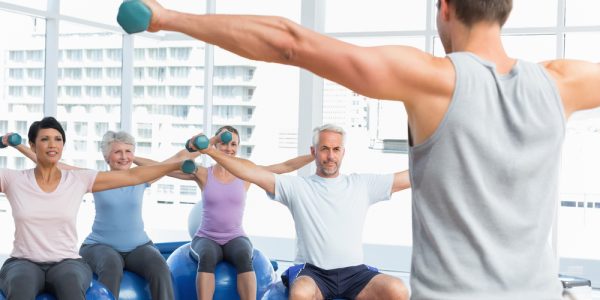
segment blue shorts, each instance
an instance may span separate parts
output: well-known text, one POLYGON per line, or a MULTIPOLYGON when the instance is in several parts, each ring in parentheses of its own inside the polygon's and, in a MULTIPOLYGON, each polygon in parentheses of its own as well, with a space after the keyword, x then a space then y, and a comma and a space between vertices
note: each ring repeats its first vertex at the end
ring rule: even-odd
POLYGON ((285 285, 289 287, 289 283, 292 283, 298 276, 307 276, 313 279, 317 285, 325 299, 342 298, 351 299, 355 299, 357 296, 373 277, 380 274, 377 269, 364 265, 360 265, 342 268, 326 270, 315 266, 309 263, 305 263, 307 264, 294 266, 289 269, 282 275, 282 279, 285 285))

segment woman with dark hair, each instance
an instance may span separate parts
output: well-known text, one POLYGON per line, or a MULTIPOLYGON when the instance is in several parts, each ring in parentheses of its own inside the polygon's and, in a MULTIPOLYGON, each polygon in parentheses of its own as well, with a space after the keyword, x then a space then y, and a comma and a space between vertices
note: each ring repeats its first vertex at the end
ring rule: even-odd
MULTIPOLYGON (((203 216, 202 221, 191 243, 192 254, 199 260, 196 281, 197 295, 198 299, 212 299, 215 288, 215 278, 214 274, 217 263, 223 260, 230 262, 237 269, 237 289, 241 300, 255 299, 257 290, 256 277, 252 264, 253 246, 242 227, 243 212, 245 207, 246 193, 251 183, 237 178, 220 165, 216 164, 207 168, 199 166, 193 175, 188 175, 190 180, 194 180, 202 191, 203 216)), ((303 155, 281 163, 262 167, 272 172, 280 174, 294 171, 313 161, 312 155, 303 155)), ((240 140, 238 130, 231 126, 223 126, 216 131, 216 136, 228 131, 232 133, 232 139, 227 143, 219 142, 214 145, 221 152, 231 156, 237 155, 240 140)), ((182 150, 170 159, 178 160, 196 158, 201 153, 182 150)), ((135 163, 144 165, 155 162, 147 159, 136 157, 135 163)))
MULTIPOLYGON (((98 277, 98 281, 105 285, 118 300, 120 292, 120 286, 124 270, 135 273, 143 278, 148 282, 152 299, 157 300, 174 300, 174 291, 169 269, 164 258, 160 252, 154 245, 145 231, 142 216, 142 208, 144 192, 154 180, 136 185, 107 190, 93 193, 96 212, 91 232, 84 241, 79 251, 83 259, 87 262, 98 277)), ((125 131, 107 131, 103 136, 100 146, 103 157, 111 170, 129 170, 133 162, 135 150, 135 138, 125 131)), ((36 163, 36 155, 31 149, 24 145, 19 145, 15 148, 36 163)), ((63 163, 58 166, 64 170, 80 169, 63 163)), ((170 176, 180 177, 183 172, 172 172, 170 176)))
MULTIPOLYGON (((182 162, 163 163, 145 167, 140 167, 124 170, 101 172, 90 170, 70 170, 59 167, 66 138, 63 128, 57 120, 52 117, 46 117, 32 124, 28 132, 29 145, 35 154, 36 168, 23 170, 0 169, 0 192, 5 193, 10 203, 15 224, 15 230, 13 251, 0 270, 0 288, 8 299, 34 299, 36 295, 44 291, 52 292, 60 300, 83 299, 92 279, 92 271, 78 253, 76 223, 77 215, 83 195, 89 192, 97 192, 127 186, 133 186, 154 180, 171 172, 179 170, 182 162)), ((6 144, 7 135, 2 140, 6 144)))

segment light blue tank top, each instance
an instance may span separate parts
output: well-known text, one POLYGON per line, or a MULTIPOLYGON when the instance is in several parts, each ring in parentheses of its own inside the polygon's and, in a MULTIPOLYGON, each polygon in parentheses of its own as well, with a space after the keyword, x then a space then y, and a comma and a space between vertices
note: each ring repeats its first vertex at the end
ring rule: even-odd
POLYGON ((230 182, 223 183, 214 177, 213 172, 213 167, 209 167, 207 173, 207 181, 202 193, 203 214, 201 224, 195 236, 208 238, 222 245, 235 238, 246 235, 242 227, 246 196, 246 191, 244 181, 238 178, 236 178, 230 182))
POLYGON ((411 147, 409 153, 412 189, 413 225, 413 254, 411 274, 412 299, 461 299, 561 299, 561 288, 558 278, 557 260, 552 250, 550 237, 558 196, 559 167, 565 130, 564 110, 555 83, 540 65, 519 60, 508 74, 498 74, 494 64, 465 52, 450 54, 456 73, 455 91, 445 117, 432 136, 421 144, 411 147))
POLYGON ((96 213, 91 232, 85 240, 83 244, 94 244, 99 243, 108 245, 121 252, 128 252, 133 250, 137 247, 150 241, 144 229, 144 223, 142 217, 142 211, 143 197, 145 189, 151 185, 145 183, 138 185, 125 187, 98 192, 93 193, 96 213))

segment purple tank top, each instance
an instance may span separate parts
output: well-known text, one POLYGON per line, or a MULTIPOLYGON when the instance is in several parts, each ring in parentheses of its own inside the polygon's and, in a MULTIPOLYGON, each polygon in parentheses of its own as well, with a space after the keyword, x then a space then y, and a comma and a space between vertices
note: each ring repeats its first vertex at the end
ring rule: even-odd
POLYGON ((213 168, 212 166, 207 169, 207 182, 202 192, 203 206, 201 224, 195 236, 208 238, 222 245, 235 238, 246 235, 242 227, 243 216, 245 205, 246 192, 244 183, 241 179, 237 178, 227 183, 223 183, 217 180, 213 175, 213 168))

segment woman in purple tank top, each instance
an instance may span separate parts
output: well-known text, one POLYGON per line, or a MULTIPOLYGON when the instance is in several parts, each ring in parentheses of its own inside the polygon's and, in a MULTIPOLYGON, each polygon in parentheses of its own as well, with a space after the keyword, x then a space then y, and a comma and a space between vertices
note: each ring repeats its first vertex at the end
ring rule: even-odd
MULTIPOLYGON (((198 299, 212 299, 215 288, 215 279, 214 272, 217 263, 223 260, 230 262, 237 269, 237 290, 242 300, 256 299, 256 278, 252 265, 252 245, 242 228, 242 222, 247 190, 249 189, 250 183, 237 178, 220 165, 216 164, 207 168, 199 166, 195 174, 191 175, 189 180, 194 180, 202 191, 202 198, 203 204, 202 221, 191 243, 192 254, 198 259, 198 265, 196 283, 198 299)), ((312 155, 303 155, 284 162, 264 167, 270 171, 278 174, 290 172, 300 168, 313 160, 312 155)), ((238 131, 233 126, 223 126, 216 131, 216 136, 225 131, 231 132, 233 137, 229 143, 218 142, 214 145, 218 150, 228 155, 236 156, 240 140, 238 131)), ((201 154, 198 152, 190 152, 184 149, 168 160, 176 160, 193 159, 201 154)), ((144 158, 136 157, 135 162, 139 164, 151 164, 154 162, 144 158)))

